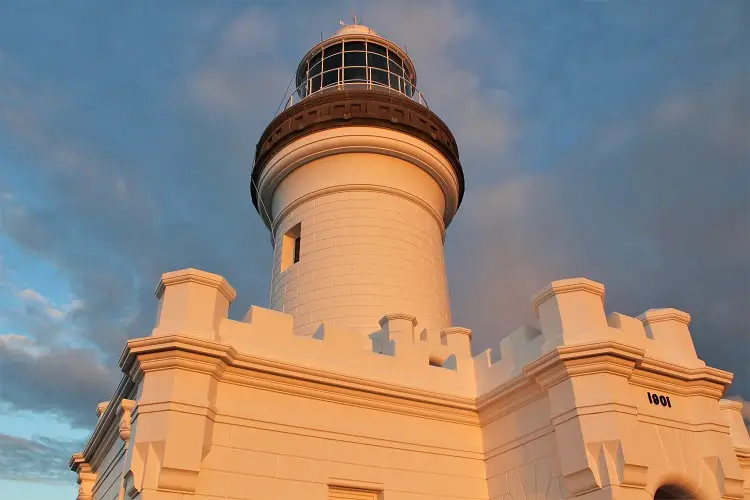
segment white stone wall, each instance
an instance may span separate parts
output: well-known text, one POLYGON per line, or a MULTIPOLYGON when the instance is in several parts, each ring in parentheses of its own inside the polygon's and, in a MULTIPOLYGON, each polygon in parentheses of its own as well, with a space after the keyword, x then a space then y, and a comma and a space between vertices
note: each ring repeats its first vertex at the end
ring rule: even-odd
POLYGON ((379 412, 361 406, 323 401, 271 391, 222 384, 218 390, 217 405, 222 411, 213 427, 212 446, 202 463, 196 493, 197 498, 328 500, 330 485, 339 482, 385 491, 384 500, 415 500, 425 498, 486 500, 487 494, 479 428, 473 425, 417 417, 396 412, 379 412))
POLYGON ((482 432, 485 451, 488 494, 490 500, 524 500, 531 498, 542 500, 558 500, 566 498, 554 430, 550 422, 549 402, 547 396, 542 396, 514 410, 508 411, 501 407, 505 406, 499 401, 484 411, 495 415, 485 420, 482 432))
POLYGON ((296 335, 313 335, 322 323, 367 335, 379 329, 378 321, 385 313, 409 313, 418 319, 418 333, 424 329, 437 333, 451 325, 449 298, 443 250, 442 194, 436 182, 422 170, 402 160, 375 154, 346 154, 317 160, 291 174, 278 191, 285 207, 296 201, 291 210, 282 212, 277 223, 271 308, 294 315, 296 335), (301 254, 299 262, 281 271, 282 234, 301 222, 301 254), (320 186, 309 186, 313 174, 328 181, 328 186, 346 186, 345 190, 312 189, 320 186), (298 201, 311 188, 314 194, 298 201), (356 168, 356 175, 344 173, 356 168), (409 185, 416 187, 408 192, 409 185))
POLYGON ((125 450, 124 442, 116 437, 112 441, 106 454, 97 468, 97 480, 93 490, 94 496, 94 500, 118 500, 120 489, 122 485, 123 465, 125 450))

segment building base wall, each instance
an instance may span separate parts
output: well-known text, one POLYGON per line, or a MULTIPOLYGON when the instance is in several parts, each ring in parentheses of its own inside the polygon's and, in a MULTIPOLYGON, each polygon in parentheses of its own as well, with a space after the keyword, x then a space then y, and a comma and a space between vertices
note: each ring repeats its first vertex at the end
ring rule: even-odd
POLYGON ((378 340, 382 348, 351 341, 349 332, 324 327, 321 338, 294 335, 291 316, 253 307, 242 322, 225 318, 235 291, 220 276, 189 270, 165 274, 159 287, 160 316, 152 336, 130 340, 119 362, 125 376, 113 399, 106 404, 87 448, 70 461, 80 480, 79 500, 295 499, 324 500, 565 500, 654 500, 662 487, 678 489, 690 500, 750 500, 750 438, 741 417, 742 404, 721 399, 732 375, 709 367, 693 356, 684 313, 672 310, 649 311, 642 322, 653 334, 641 340, 637 319, 617 315, 612 319, 603 316, 602 286, 584 279, 554 283, 538 300, 542 329, 519 329, 501 343, 501 358, 493 362, 489 352, 471 358, 469 329, 454 327, 424 338, 414 330, 414 317, 402 313, 383 316, 378 340), (677 358, 665 351, 670 338, 683 347, 677 358))

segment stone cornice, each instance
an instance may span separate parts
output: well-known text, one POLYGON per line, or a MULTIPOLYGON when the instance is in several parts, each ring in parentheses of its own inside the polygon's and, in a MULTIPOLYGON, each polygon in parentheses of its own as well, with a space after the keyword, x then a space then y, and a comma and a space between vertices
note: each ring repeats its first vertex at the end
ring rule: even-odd
POLYGON ((236 298, 236 291, 222 276, 191 268, 165 273, 163 274, 155 291, 156 298, 161 298, 166 286, 192 282, 212 286, 216 288, 231 302, 236 298))
MULTIPOLYGON (((609 373, 626 377, 632 383, 652 388, 666 389, 674 393, 684 395, 704 395, 716 399, 720 398, 732 375, 727 372, 708 367, 688 368, 644 357, 644 350, 614 341, 608 340, 602 342, 559 347, 524 367, 523 374, 516 377, 477 398, 476 403, 483 425, 541 397, 542 391, 568 378, 598 373, 609 373)), ((631 409, 619 408, 627 413, 632 413, 631 409)))
POLYGON ((489 392, 479 396, 475 401, 480 415, 480 421, 484 425, 540 398, 548 388, 570 377, 595 373, 612 373, 627 377, 632 372, 636 362, 643 353, 643 350, 615 342, 600 342, 600 343, 560 347, 544 355, 524 368, 523 373, 489 392))
POLYGON ((729 372, 706 366, 701 367, 689 368, 650 358, 644 358, 638 364, 636 369, 630 378, 630 382, 638 385, 667 390, 680 395, 702 395, 719 400, 733 379, 733 375, 729 372))
POLYGON ((120 365, 125 372, 135 377, 136 372, 178 367, 211 374, 218 379, 249 386, 270 389, 311 398, 328 400, 431 418, 479 425, 474 400, 344 375, 239 353, 231 346, 184 336, 172 335, 130 340, 120 360, 120 365))
POLYGON ((80 500, 93 500, 93 488, 97 478, 97 475, 90 464, 85 458, 82 453, 76 453, 70 458, 69 467, 78 474, 78 481, 79 487, 77 499, 80 500))
POLYGON ((73 472, 80 473, 88 473, 92 472, 91 466, 86 460, 83 453, 79 452, 73 454, 69 461, 69 467, 73 472))
POLYGON ((543 388, 548 388, 565 379, 574 376, 596 373, 611 373, 627 377, 632 371, 637 362, 643 357, 645 350, 614 341, 607 340, 599 342, 558 347, 544 355, 524 368, 524 374, 529 377, 538 381, 543 388))
POLYGON ((658 360, 645 356, 645 350, 631 346, 612 340, 606 340, 601 342, 559 347, 523 368, 525 374, 536 379, 544 387, 549 387, 569 377, 598 373, 612 373, 627 377, 631 383, 654 388, 663 388, 682 395, 702 395, 719 399, 732 379, 732 373, 709 367, 698 367, 690 368, 658 360))
MULTIPOLYGON (((124 376, 121 380, 111 400, 97 422, 96 426, 83 451, 80 455, 88 463, 95 465, 101 457, 102 453, 106 453, 110 445, 116 438, 119 433, 121 408, 120 401, 127 398, 132 395, 135 385, 130 377, 124 376)), ((72 458, 69 465, 72 471, 75 464, 72 458)))
POLYGON ((699 394, 719 399, 725 385, 731 381, 731 374, 711 368, 687 368, 643 357, 644 350, 609 340, 591 344, 559 347, 526 366, 522 374, 473 400, 370 380, 239 353, 232 346, 178 335, 131 339, 120 360, 121 369, 135 379, 140 377, 139 372, 175 367, 211 374, 218 379, 249 386, 282 391, 286 393, 439 419, 483 425, 540 398, 544 390, 567 378, 597 373, 610 373, 628 378, 631 382, 654 388, 666 384, 673 393, 688 395, 699 394))
MULTIPOLYGON (((459 197, 459 179, 452 165, 441 152, 429 144, 415 137, 397 130, 386 130, 363 126, 347 126, 320 130, 300 138, 285 145, 270 157, 258 178, 253 180, 253 191, 260 193, 259 203, 266 207, 259 212, 268 228, 272 227, 271 215, 275 219, 278 215, 267 213, 267 209, 273 206, 273 195, 286 178, 299 168, 319 159, 337 155, 350 154, 369 154, 382 155, 402 160, 424 171, 435 181, 442 191, 444 200, 443 213, 438 215, 444 220, 440 223, 447 227, 458 209, 459 197)), ((319 195, 327 192, 318 190, 319 195)), ((432 208, 437 212, 438 206, 432 208)))
POLYGON ((405 97, 374 90, 348 90, 325 93, 308 97, 280 114, 266 127, 256 147, 255 163, 251 177, 251 193, 253 204, 258 208, 257 188, 261 174, 269 159, 284 146, 302 137, 318 131, 345 126, 359 125, 386 128, 403 132, 426 142, 436 148, 449 160, 458 179, 458 205, 464 193, 464 177, 458 154, 456 141, 447 125, 434 113, 405 97))
POLYGON ((532 379, 522 374, 515 377, 506 383, 476 398, 476 405, 482 425, 485 425, 526 405, 542 397, 543 393, 540 386, 532 379))

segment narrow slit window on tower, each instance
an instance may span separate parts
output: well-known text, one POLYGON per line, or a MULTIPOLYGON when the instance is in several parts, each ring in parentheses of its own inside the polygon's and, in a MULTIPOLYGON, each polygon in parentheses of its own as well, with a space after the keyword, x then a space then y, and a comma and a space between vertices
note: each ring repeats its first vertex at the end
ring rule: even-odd
POLYGON ((299 222, 283 234, 281 245, 280 266, 280 271, 284 272, 291 266, 299 261, 301 256, 301 225, 299 222))
POLYGON ((296 236, 294 240, 294 248, 293 263, 295 263, 299 262, 300 258, 300 250, 301 240, 300 236, 296 236))

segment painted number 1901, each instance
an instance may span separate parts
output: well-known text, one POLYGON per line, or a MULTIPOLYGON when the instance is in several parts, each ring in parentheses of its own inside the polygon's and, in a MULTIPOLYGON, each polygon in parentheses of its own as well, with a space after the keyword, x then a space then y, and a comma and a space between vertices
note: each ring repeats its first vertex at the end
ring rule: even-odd
POLYGON ((671 402, 669 396, 655 394, 648 392, 648 399, 651 404, 663 406, 672 408, 671 402))

